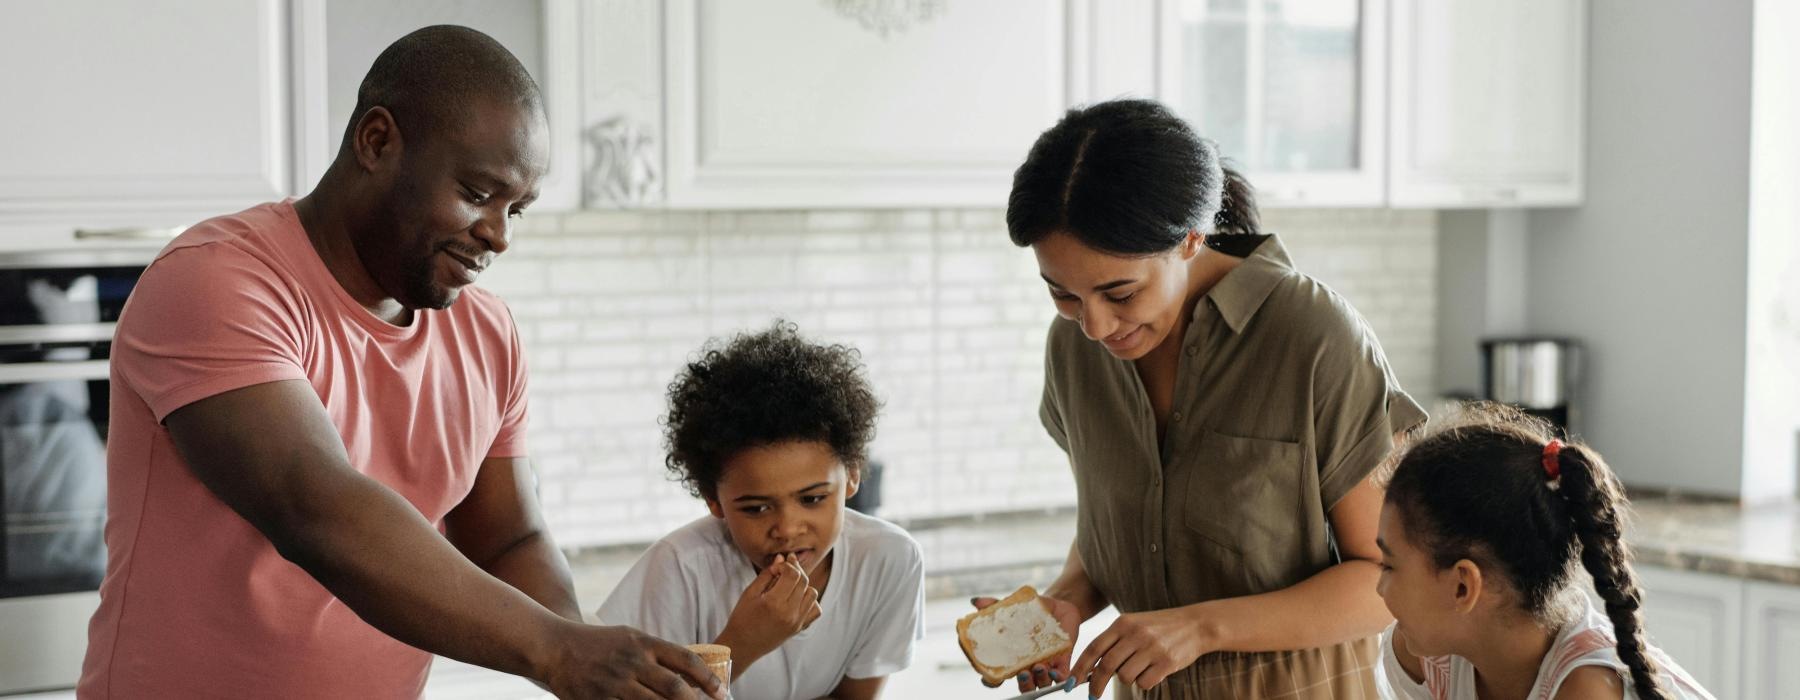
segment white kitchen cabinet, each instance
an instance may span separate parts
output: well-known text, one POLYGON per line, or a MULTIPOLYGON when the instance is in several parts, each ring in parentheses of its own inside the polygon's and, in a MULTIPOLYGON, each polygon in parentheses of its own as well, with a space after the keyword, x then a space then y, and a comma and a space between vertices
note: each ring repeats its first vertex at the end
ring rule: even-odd
POLYGON ((549 126, 550 170, 540 182, 540 196, 530 209, 535 214, 579 208, 581 183, 580 102, 581 37, 576 0, 539 0, 496 3, 483 0, 389 0, 379 3, 329 0, 323 14, 325 26, 324 74, 326 99, 309 106, 330 129, 304 154, 306 164, 302 189, 310 189, 335 155, 354 108, 358 86, 379 53, 396 40, 415 29, 438 24, 456 24, 482 31, 512 51, 537 81, 544 95, 549 126))
POLYGON ((1578 204, 1582 196, 1587 1, 1583 0, 1392 0, 1392 113, 1389 201, 1392 206, 1440 208, 1534 207, 1578 204))
MULTIPOLYGON (((1800 685, 1800 587, 1750 581, 1746 585, 1745 648, 1745 697, 1756 699, 1792 698, 1800 685)), ((1719 697, 1733 697, 1736 693, 1714 692, 1719 697)))
POLYGON ((666 139, 665 205, 681 208, 1004 206, 1015 169, 1038 134, 1053 124, 1071 102, 1070 31, 1074 16, 1087 13, 1086 0, 1014 0, 987 2, 852 3, 809 0, 669 0, 662 5, 664 135, 666 139))
POLYGON ((1739 578, 1644 566, 1635 568, 1644 592, 1643 623, 1652 643, 1667 653, 1716 696, 1722 698, 1738 698, 1742 671, 1741 623, 1745 610, 1745 582, 1739 578))
POLYGON ((1160 0, 1158 95, 1237 163, 1256 187, 1261 204, 1276 206, 1380 206, 1384 201, 1387 123, 1386 62, 1387 0, 1318 0, 1302 3, 1273 0, 1160 0))
POLYGON ((59 2, 6 3, 0 12, 0 90, 9 104, 0 116, 0 244, 12 249, 93 245, 79 239, 169 235, 164 230, 294 193, 293 137, 305 126, 289 107, 298 87, 289 55, 317 41, 304 17, 315 9, 309 0, 75 0, 59 2))

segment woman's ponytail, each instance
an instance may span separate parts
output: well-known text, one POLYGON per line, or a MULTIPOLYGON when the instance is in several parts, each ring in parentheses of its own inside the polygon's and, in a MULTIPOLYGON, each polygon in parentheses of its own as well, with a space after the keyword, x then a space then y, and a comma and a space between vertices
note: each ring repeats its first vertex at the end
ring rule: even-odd
POLYGON ((1249 182, 1240 172, 1228 165, 1222 165, 1223 189, 1220 209, 1215 218, 1214 232, 1220 234, 1260 234, 1260 220, 1253 189, 1249 182))

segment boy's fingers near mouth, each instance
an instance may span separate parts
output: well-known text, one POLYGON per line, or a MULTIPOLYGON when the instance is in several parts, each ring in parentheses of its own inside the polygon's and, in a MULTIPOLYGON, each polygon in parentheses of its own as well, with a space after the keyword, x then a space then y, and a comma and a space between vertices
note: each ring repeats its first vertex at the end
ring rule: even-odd
POLYGON ((784 572, 784 568, 781 564, 781 558, 779 554, 774 562, 765 568, 758 574, 756 581, 762 584, 759 590, 760 593, 767 593, 775 587, 782 579, 784 572))

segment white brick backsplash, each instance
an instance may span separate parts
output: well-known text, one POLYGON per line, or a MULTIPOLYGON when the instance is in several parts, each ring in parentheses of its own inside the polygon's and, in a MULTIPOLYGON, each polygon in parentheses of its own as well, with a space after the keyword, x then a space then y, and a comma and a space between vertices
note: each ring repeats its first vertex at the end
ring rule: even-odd
MULTIPOLYGON (((706 511, 664 471, 660 421, 668 383, 707 338, 765 327, 775 317, 789 318, 816 340, 856 345, 885 408, 870 454, 885 464, 882 514, 902 519, 1069 506, 1074 499, 1066 458, 1045 435, 1037 419, 1044 331, 1054 313, 1030 252, 1011 245, 1000 209, 960 210, 713 212, 596 212, 528 216, 500 264, 484 275, 483 285, 504 297, 518 322, 531 370, 531 447, 548 518, 562 546, 581 547, 649 541, 706 511)), ((1418 397, 1430 395, 1434 345, 1436 215, 1417 211, 1294 210, 1266 212, 1264 227, 1281 234, 1300 266, 1351 300, 1376 330, 1402 383, 1418 397)))

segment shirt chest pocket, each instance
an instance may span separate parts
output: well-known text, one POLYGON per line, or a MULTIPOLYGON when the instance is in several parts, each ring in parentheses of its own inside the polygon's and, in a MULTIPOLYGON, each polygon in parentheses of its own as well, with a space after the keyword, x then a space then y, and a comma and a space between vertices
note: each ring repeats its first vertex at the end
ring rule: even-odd
POLYGON ((1307 501, 1299 491, 1305 482, 1301 472, 1308 467, 1300 443, 1277 440, 1249 438, 1209 432, 1203 434, 1193 455, 1183 466, 1184 486, 1177 492, 1184 500, 1179 506, 1184 523, 1194 534, 1241 554, 1247 568, 1255 569, 1254 562, 1270 558, 1292 546, 1302 518, 1298 510, 1307 501))

